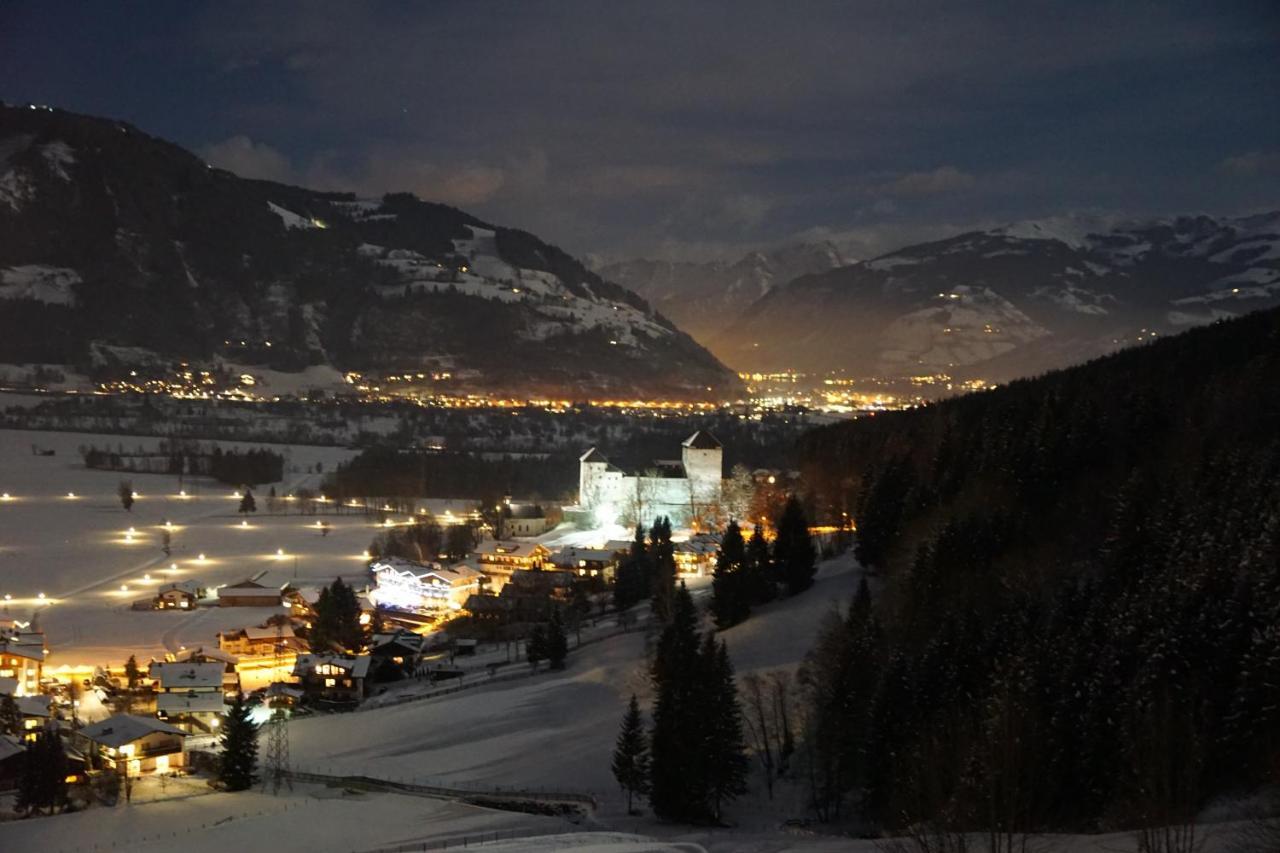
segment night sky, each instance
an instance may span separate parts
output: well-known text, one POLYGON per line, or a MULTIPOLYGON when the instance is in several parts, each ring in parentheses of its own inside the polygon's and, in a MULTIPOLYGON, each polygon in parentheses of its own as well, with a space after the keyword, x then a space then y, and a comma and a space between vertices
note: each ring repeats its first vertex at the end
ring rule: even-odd
POLYGON ((966 228, 1079 211, 1138 215, 1198 212, 1233 214, 1280 207, 1280 2, 1038 3, 620 3, 102 3, 0 3, 0 98, 125 119, 239 174, 372 195, 404 189, 540 235, 578 254, 701 258, 796 239, 830 237, 860 257, 966 228))

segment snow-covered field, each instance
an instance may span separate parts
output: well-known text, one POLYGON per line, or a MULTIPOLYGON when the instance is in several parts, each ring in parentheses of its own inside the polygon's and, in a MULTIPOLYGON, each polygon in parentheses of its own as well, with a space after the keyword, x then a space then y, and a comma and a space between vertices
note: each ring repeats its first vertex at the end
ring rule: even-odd
MULTIPOLYGON (((119 664, 132 653, 140 658, 202 644, 213 645, 217 631, 261 623, 273 610, 268 608, 202 608, 192 613, 129 610, 133 601, 151 596, 162 582, 195 580, 208 588, 268 572, 267 579, 302 583, 361 573, 363 552, 374 534, 373 522, 361 516, 266 515, 266 487, 256 492, 258 510, 242 528, 232 490, 206 479, 186 480, 184 498, 176 476, 86 470, 77 449, 82 445, 155 448, 160 438, 0 430, 0 491, 10 496, 0 500, 0 617, 26 620, 36 615, 50 647, 49 668, 119 664), (131 513, 122 509, 115 489, 127 477, 139 495, 131 513), (172 555, 166 559, 161 550, 162 521, 171 521, 172 555), (323 516, 331 530, 324 538, 313 524, 323 516), (55 456, 35 456, 31 446, 57 451, 55 456)), ((279 494, 303 486, 315 487, 322 475, 313 472, 318 462, 328 471, 353 453, 340 448, 275 446, 287 454, 285 482, 276 486, 279 494)))
MULTIPOLYGON (((291 727, 291 753, 296 769, 341 775, 359 773, 397 779, 588 792, 610 802, 618 797, 607 762, 625 704, 633 691, 646 704, 650 697, 643 634, 638 631, 587 645, 571 654, 568 670, 464 691, 447 696, 355 713, 295 720, 291 727)), ((847 603, 853 594, 857 577, 851 560, 841 559, 824 564, 815 587, 804 595, 763 608, 753 619, 724 633, 738 673, 794 666, 809 648, 818 624, 836 603, 847 603)))

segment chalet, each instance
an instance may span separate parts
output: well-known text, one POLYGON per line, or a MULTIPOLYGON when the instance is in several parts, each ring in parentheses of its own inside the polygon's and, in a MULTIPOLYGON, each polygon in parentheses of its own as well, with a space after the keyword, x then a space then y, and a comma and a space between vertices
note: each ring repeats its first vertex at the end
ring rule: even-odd
POLYGON ((53 724, 54 718, 52 697, 43 695, 29 696, 15 698, 21 719, 22 737, 24 741, 34 741, 40 731, 48 728, 53 724))
POLYGON ((219 649, 227 654, 243 657, 272 657, 275 653, 277 644, 283 644, 285 653, 292 654, 304 649, 306 644, 302 639, 296 636, 292 624, 247 627, 231 631, 221 632, 217 635, 219 649))
POLYGON ((373 635, 368 653, 371 659, 370 670, 376 680, 392 680, 411 675, 415 672, 421 660, 425 647, 426 637, 402 629, 391 633, 373 635))
POLYGON ((282 604, 284 586, 267 586, 248 580, 236 584, 219 588, 217 592, 219 606, 277 607, 282 604))
POLYGON ((118 714, 79 730, 75 735, 78 745, 94 766, 126 773, 130 776, 141 776, 167 773, 184 766, 186 762, 185 745, 186 732, 159 719, 125 714, 118 714))
POLYGON ((369 673, 371 658, 367 655, 356 656, 338 655, 302 654, 297 656, 292 675, 299 679, 299 686, 308 700, 314 701, 346 704, 359 702, 365 696, 365 683, 369 673))
POLYGON ((615 551, 605 548, 589 548, 565 547, 550 555, 549 561, 556 569, 573 572, 581 577, 599 577, 607 580, 612 579, 618 562, 618 557, 615 551))
POLYGON ((391 557, 374 561, 370 567, 376 585, 367 593, 375 606, 418 613, 460 609, 469 596, 479 591, 483 573, 467 565, 444 566, 436 563, 422 564, 400 558, 391 557))
POLYGON ((547 569, 521 570, 513 571, 508 585, 503 589, 501 595, 509 595, 537 597, 566 601, 571 597, 574 583, 577 576, 576 572, 568 570, 547 569))
POLYGON ((152 602, 153 609, 166 610, 193 610, 198 606, 201 590, 193 580, 166 584, 159 589, 152 602))
POLYGON ((175 662, 198 663, 216 663, 223 668, 222 683, 224 696, 233 697, 241 691, 240 677, 237 668, 239 662, 238 658, 215 648, 206 648, 201 645, 193 648, 185 649, 171 656, 175 662))
POLYGON ((673 554, 678 573, 684 575, 701 576, 710 574, 714 567, 721 543, 721 534, 707 533, 697 533, 684 542, 674 543, 673 554))
POLYGON ((38 695, 43 674, 43 665, 47 653, 44 644, 44 634, 36 632, 15 631, 0 633, 0 678, 12 678, 17 682, 12 694, 16 697, 38 695))
POLYGON ((149 676, 156 681, 156 716, 188 732, 207 732, 217 727, 220 717, 225 713, 224 664, 217 662, 202 663, 168 661, 151 663, 149 676))
POLYGON ((549 549, 537 542, 517 542, 513 540, 488 540, 477 546, 474 553, 477 560, 492 592, 500 592, 502 587, 509 581, 512 572, 518 569, 529 570, 540 568, 550 555, 549 549))

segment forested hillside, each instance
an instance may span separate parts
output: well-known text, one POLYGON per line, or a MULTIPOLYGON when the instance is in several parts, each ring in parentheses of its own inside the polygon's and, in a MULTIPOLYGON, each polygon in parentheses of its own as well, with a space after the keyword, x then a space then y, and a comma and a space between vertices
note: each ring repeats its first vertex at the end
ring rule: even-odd
POLYGON ((882 826, 926 825, 942 831, 983 826, 997 832, 1183 824, 1214 798, 1280 780, 1280 310, 1224 322, 1058 373, 917 410, 875 417, 810 433, 801 445, 804 471, 819 510, 834 519, 846 510, 858 521, 858 557, 885 581, 878 601, 855 601, 842 624, 827 626, 806 668, 815 745, 814 805, 827 816, 854 809, 882 826))

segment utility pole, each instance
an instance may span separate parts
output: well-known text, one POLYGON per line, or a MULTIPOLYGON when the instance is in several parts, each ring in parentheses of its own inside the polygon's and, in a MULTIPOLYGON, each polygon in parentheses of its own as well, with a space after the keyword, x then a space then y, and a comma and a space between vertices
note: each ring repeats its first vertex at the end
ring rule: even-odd
MULTIPOLYGON (((267 723, 267 749, 266 772, 263 778, 264 792, 269 783, 273 794, 278 795, 282 783, 287 785, 292 791, 292 783, 289 774, 290 766, 287 701, 282 691, 277 691, 273 697, 268 686, 268 700, 272 708, 272 714, 267 723)), ((276 681, 285 664, 285 644, 283 632, 283 621, 276 625, 277 633, 273 661, 273 677, 272 686, 281 683, 276 681)))

